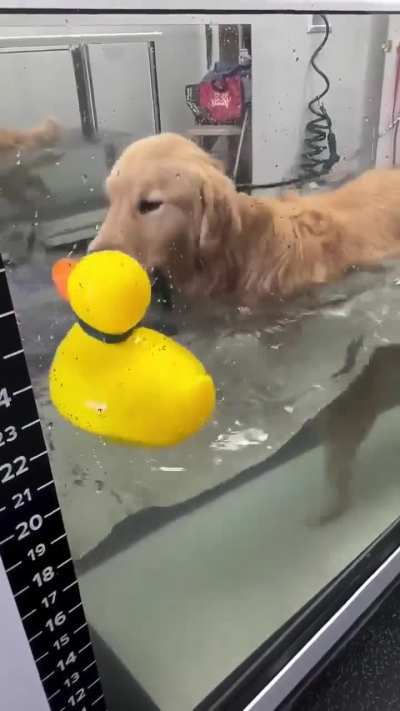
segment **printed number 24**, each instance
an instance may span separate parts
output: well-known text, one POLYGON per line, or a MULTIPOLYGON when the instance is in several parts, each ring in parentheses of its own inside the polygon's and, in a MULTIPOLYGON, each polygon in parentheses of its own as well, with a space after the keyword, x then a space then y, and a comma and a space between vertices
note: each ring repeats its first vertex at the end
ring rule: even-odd
POLYGON ((8 393, 7 388, 3 387, 0 387, 0 406, 3 406, 7 408, 10 407, 11 401, 11 399, 8 393))

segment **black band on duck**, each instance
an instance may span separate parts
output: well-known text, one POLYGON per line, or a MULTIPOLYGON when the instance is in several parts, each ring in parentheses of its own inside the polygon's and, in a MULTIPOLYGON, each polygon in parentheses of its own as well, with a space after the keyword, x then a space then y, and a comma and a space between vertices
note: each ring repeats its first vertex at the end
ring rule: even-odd
POLYGON ((104 343, 109 344, 116 344, 121 343, 125 341, 130 337, 134 330, 135 326, 132 327, 125 332, 120 334, 113 334, 105 333, 96 329, 85 322, 82 319, 78 318, 78 322, 84 332, 88 335, 104 343))

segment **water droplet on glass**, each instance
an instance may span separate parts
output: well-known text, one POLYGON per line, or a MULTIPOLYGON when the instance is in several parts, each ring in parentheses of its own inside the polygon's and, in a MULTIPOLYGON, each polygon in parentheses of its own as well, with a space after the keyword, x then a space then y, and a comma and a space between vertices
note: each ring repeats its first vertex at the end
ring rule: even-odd
POLYGON ((292 406, 287 405, 286 407, 285 405, 283 409, 289 414, 292 414, 294 411, 294 407, 292 406))

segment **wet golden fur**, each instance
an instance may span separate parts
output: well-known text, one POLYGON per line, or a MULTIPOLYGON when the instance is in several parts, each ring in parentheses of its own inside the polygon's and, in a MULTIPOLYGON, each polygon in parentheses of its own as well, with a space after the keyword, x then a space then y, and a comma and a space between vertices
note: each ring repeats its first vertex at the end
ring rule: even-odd
POLYGON ((230 296, 240 303, 253 304, 272 297, 290 297, 316 286, 337 280, 352 266, 368 267, 388 258, 400 255, 400 170, 373 169, 337 190, 301 196, 292 193, 280 198, 257 198, 236 192, 233 183, 223 174, 220 164, 189 140, 174 134, 163 134, 138 141, 127 148, 116 163, 107 181, 107 191, 110 202, 109 210, 99 233, 91 245, 91 249, 118 248, 132 254, 148 268, 156 267, 169 271, 176 286, 185 293, 195 296, 230 296))

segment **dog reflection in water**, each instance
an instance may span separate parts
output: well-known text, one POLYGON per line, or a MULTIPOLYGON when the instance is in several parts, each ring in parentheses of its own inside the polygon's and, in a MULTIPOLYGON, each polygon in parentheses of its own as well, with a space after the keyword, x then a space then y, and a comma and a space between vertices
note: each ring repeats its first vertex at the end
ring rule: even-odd
POLYGON ((54 118, 49 117, 36 127, 27 130, 23 130, 0 128, 0 158, 7 156, 15 156, 17 152, 26 151, 31 151, 52 146, 56 144, 60 140, 62 131, 60 126, 54 118))
POLYGON ((343 393, 319 413, 314 423, 324 442, 326 463, 326 475, 329 483, 332 488, 333 500, 329 507, 316 521, 323 523, 335 519, 350 507, 352 499, 352 481, 356 456, 360 446, 371 430, 376 420, 380 414, 400 405, 400 345, 394 344, 378 348, 373 354, 368 364, 361 373, 343 393))

